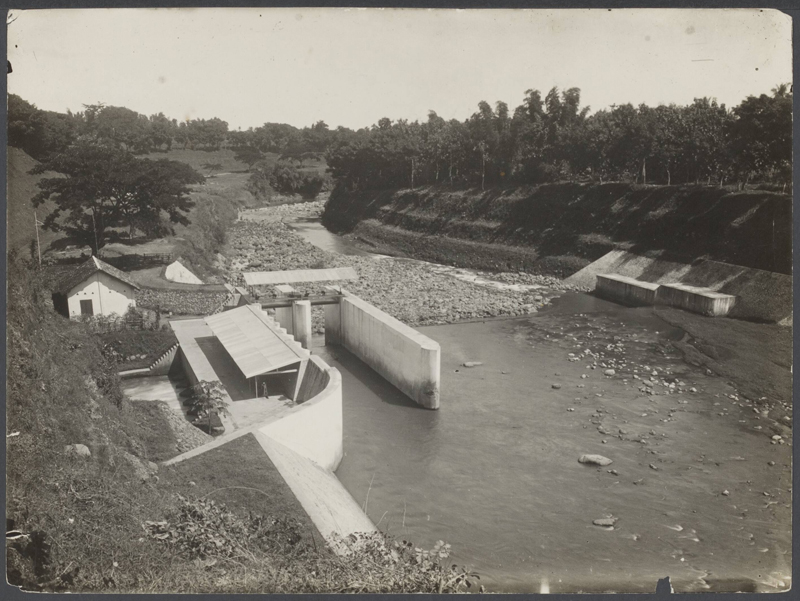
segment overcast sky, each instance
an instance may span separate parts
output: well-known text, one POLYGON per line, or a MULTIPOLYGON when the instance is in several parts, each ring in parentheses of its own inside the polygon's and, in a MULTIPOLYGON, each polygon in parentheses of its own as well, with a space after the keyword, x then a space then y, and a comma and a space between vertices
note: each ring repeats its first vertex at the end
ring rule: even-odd
POLYGON ((123 9, 11 11, 8 39, 13 72, 8 76, 8 90, 48 111, 82 110, 82 105, 99 102, 126 107, 147 115, 160 112, 177 119, 221 117, 233 128, 256 126, 268 121, 303 126, 322 119, 332 127, 341 125, 356 128, 372 124, 382 117, 424 120, 431 109, 446 118, 464 119, 474 112, 479 101, 506 101, 512 109, 521 103, 526 89, 582 88, 582 103, 596 110, 620 103, 683 104, 706 95, 732 107, 749 95, 767 93, 778 83, 791 81, 791 18, 775 10, 557 10, 259 9, 123 9))

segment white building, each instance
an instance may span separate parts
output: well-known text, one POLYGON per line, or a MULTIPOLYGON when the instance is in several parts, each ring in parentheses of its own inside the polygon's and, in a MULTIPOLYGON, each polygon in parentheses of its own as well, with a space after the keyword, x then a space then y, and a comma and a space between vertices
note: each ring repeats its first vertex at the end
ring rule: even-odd
POLYGON ((140 288, 124 273, 93 256, 82 264, 60 282, 57 289, 53 294, 54 307, 60 313, 71 318, 102 315, 107 316, 114 314, 124 315, 130 307, 136 307, 135 290, 140 288))

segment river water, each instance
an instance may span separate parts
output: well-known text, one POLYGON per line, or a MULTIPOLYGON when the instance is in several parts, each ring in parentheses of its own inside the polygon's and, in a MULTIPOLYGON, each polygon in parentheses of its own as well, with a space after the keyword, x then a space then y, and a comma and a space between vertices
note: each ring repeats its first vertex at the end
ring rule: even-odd
MULTIPOLYGON (((769 444, 750 408, 728 401, 731 385, 686 364, 668 343, 682 338, 683 332, 667 325, 648 308, 628 309, 587 295, 570 293, 531 317, 418 328, 442 345, 441 410, 430 411, 419 408, 348 352, 338 348, 314 349, 342 372, 344 385, 344 459, 336 475, 380 529, 429 549, 440 539, 453 545, 452 562, 476 568, 488 590, 508 592, 654 591, 657 580, 669 574, 677 591, 784 591, 790 584, 791 546, 790 521, 791 449, 769 444), (686 383, 686 394, 643 395, 633 370, 645 377, 653 370, 686 383), (616 365, 617 377, 604 376, 600 363, 593 370, 590 358, 574 359, 583 349, 591 349, 601 362, 616 365), (576 461, 584 453, 603 454, 615 462, 606 468, 589 467, 576 461), (595 518, 618 518, 613 530, 592 525, 595 518), (483 363, 475 368, 464 367, 469 360, 483 363)), ((316 225, 293 226, 302 236, 327 251, 357 254, 351 244, 316 225)))

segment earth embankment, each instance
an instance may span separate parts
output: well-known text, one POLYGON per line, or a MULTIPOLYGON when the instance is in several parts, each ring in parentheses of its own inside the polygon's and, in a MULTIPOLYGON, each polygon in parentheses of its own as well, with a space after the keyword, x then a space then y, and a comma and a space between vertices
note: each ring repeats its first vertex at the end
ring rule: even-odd
POLYGON ((759 190, 737 192, 706 186, 645 186, 616 183, 599 185, 560 183, 535 186, 503 187, 484 191, 433 185, 412 190, 379 190, 350 192, 340 188, 335 189, 323 212, 323 223, 333 231, 349 235, 378 252, 412 256, 416 258, 480 269, 513 270, 567 276, 612 250, 620 249, 642 254, 659 250, 661 257, 688 263, 700 257, 775 272, 791 274, 791 196, 759 190))

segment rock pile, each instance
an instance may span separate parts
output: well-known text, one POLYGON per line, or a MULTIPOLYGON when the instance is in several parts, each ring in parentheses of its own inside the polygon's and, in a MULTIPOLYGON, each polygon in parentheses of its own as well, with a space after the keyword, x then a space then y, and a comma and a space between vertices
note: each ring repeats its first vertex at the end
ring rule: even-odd
POLYGON ((227 297, 227 292, 203 291, 192 291, 161 289, 150 289, 142 288, 136 292, 137 305, 154 309, 158 308, 163 312, 169 312, 182 315, 207 315, 213 312, 223 301, 227 297))
MULTIPOLYGON (((409 325, 445 324, 463 320, 502 316, 523 315, 533 313, 547 302, 541 294, 532 291, 514 292, 495 290, 434 272, 423 263, 386 258, 378 259, 368 257, 336 255, 324 251, 308 243, 282 223, 261 223, 237 222, 229 234, 230 243, 226 255, 231 258, 231 268, 227 280, 234 285, 244 285, 242 271, 264 271, 353 266, 359 275, 359 280, 344 282, 323 282, 305 285, 291 284, 299 293, 321 293, 323 285, 339 285, 409 325)), ((321 317, 317 317, 314 326, 315 331, 320 331, 321 317)))
POLYGON ((213 440, 213 437, 200 430, 187 421, 184 417, 176 412, 163 403, 158 403, 159 409, 163 415, 164 419, 174 434, 176 441, 176 454, 180 454, 186 452, 213 440))

